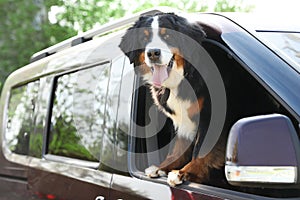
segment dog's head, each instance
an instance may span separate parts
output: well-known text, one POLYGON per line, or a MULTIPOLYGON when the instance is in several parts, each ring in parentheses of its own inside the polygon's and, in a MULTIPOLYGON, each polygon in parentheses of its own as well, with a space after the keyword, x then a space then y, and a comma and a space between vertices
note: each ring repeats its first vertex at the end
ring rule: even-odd
POLYGON ((200 43, 205 36, 205 34, 202 29, 198 24, 191 24, 184 18, 171 13, 162 13, 154 15, 140 17, 138 21, 131 27, 127 31, 123 37, 120 46, 121 49, 138 70, 149 83, 157 87, 163 86, 169 88, 177 87, 186 73, 184 68, 186 60, 191 57, 194 53, 192 42, 200 43))

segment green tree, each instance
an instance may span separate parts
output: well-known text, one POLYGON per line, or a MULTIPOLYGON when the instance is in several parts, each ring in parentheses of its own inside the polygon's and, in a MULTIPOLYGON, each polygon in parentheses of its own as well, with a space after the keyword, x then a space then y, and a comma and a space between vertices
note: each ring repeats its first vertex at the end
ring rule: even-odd
POLYGON ((0 58, 0 87, 11 72, 29 63, 30 57, 36 52, 71 37, 75 35, 80 31, 85 31, 96 25, 100 25, 105 23, 113 18, 118 18, 124 15, 125 12, 120 3, 120 0, 108 0, 106 1, 96 0, 30 0, 22 1, 0 0, 0 58), (64 11, 57 15, 57 22, 51 24, 48 18, 48 14, 51 9, 54 6, 63 8, 64 11))
POLYGON ((0 3, 0 48, 0 82, 3 83, 8 74, 19 67, 27 63, 29 59, 33 52, 41 49, 47 47, 48 44, 40 26, 40 25, 45 18, 44 18, 39 5, 34 4, 33 1, 21 1, 1 0, 0 3))
POLYGON ((48 10, 53 6, 63 7, 62 12, 57 13, 56 17, 57 19, 57 23, 59 26, 63 26, 71 28, 77 31, 86 31, 94 27, 94 26, 101 25, 113 19, 122 17, 125 13, 120 0, 71 0, 67 1, 63 0, 51 0, 45 2, 48 10))
POLYGON ((253 5, 245 4, 243 0, 218 0, 216 3, 214 10, 214 11, 219 12, 250 12, 254 7, 253 5))
POLYGON ((166 0, 159 0, 155 1, 148 1, 142 2, 137 6, 139 7, 132 12, 137 12, 154 7, 155 6, 166 6, 178 9, 179 10, 185 11, 188 12, 198 12, 205 11, 209 8, 208 7, 207 3, 196 0, 179 0, 181 1, 173 0, 174 1, 166 0))

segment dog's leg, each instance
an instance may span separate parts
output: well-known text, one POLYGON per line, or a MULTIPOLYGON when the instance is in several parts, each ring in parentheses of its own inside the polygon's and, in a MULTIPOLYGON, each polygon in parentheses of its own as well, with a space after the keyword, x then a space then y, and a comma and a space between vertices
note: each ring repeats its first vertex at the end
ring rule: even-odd
POLYGON ((185 181, 203 182, 207 180, 209 175, 209 167, 206 163, 206 158, 195 158, 184 167, 180 170, 173 170, 169 172, 167 181, 170 186, 173 186, 181 184, 185 181))
POLYGON ((145 174, 150 177, 153 178, 153 177, 166 176, 166 174, 172 170, 181 168, 187 163, 191 160, 193 142, 183 138, 177 138, 175 142, 174 149, 173 147, 172 151, 166 158, 159 166, 159 167, 153 165, 148 168, 145 170, 145 174))
POLYGON ((181 169, 179 170, 174 170, 170 172, 169 171, 167 183, 171 186, 180 185, 183 181, 191 181, 201 183, 208 181, 209 177, 209 173, 212 168, 219 169, 224 165, 224 146, 219 142, 213 149, 212 151, 203 158, 199 158, 199 157, 194 158, 186 165, 181 169))

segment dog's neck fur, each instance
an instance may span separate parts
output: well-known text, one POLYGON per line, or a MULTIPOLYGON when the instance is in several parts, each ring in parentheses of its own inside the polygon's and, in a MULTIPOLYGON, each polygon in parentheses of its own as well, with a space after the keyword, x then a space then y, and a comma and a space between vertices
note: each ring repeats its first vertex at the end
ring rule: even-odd
POLYGON ((191 119, 190 119, 188 111, 192 104, 191 100, 185 100, 179 97, 178 94, 178 89, 160 88, 159 89, 152 86, 151 88, 152 96, 154 100, 155 103, 163 113, 167 116, 172 119, 174 127, 179 137, 180 137, 193 141, 197 132, 197 123, 191 119))

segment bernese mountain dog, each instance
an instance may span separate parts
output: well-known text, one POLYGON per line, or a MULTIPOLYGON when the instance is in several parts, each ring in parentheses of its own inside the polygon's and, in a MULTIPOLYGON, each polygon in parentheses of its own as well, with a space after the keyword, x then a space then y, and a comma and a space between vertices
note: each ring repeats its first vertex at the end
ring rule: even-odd
POLYGON ((221 137, 210 152, 203 157, 199 156, 199 150, 204 139, 210 122, 211 114, 211 101, 208 88, 203 78, 203 74, 199 73, 201 68, 207 67, 199 61, 195 62, 191 61, 201 57, 195 46, 200 45, 206 35, 202 28, 199 24, 189 22, 186 18, 170 13, 158 13, 158 14, 140 17, 133 26, 129 28, 123 37, 119 46, 125 54, 134 65, 135 70, 140 73, 145 81, 150 85, 150 89, 154 102, 163 113, 172 120, 177 139, 171 151, 163 162, 158 166, 151 166, 144 171, 150 177, 168 176, 167 181, 172 187, 179 184, 186 180, 201 183, 209 181, 210 173, 212 170, 221 169, 224 164, 225 142, 221 137))

